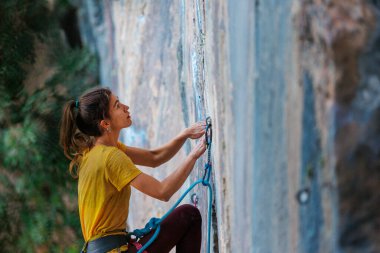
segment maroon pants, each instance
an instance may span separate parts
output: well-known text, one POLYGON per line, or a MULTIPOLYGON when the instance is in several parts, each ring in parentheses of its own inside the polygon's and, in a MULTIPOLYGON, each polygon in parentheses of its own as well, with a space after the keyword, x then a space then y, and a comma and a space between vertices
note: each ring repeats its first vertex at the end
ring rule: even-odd
MULTIPOLYGON (((161 224, 161 228, 157 238, 155 240, 146 250, 149 253, 168 253, 174 247, 176 247, 176 253, 199 253, 201 248, 201 227, 202 219, 199 210, 195 207, 188 204, 177 207, 161 224)), ((143 245, 154 235, 154 231, 151 232, 139 240, 139 243, 143 245)), ((127 253, 135 253, 138 251, 135 246, 130 244, 127 253)))

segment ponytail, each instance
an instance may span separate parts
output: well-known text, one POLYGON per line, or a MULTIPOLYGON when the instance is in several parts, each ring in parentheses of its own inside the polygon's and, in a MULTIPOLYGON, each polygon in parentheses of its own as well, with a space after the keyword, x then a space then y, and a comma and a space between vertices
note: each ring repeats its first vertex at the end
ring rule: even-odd
POLYGON ((75 178, 78 178, 78 171, 77 171, 82 154, 84 150, 93 146, 93 138, 82 133, 78 128, 76 123, 78 114, 78 110, 75 105, 75 100, 71 100, 65 104, 61 121, 60 134, 60 144, 64 151, 64 155, 71 161, 69 167, 70 174, 75 178))
POLYGON ((90 149, 94 146, 95 138, 102 135, 103 131, 100 126, 100 122, 102 119, 109 118, 109 105, 111 92, 108 88, 96 87, 83 94, 78 101, 71 100, 65 104, 61 121, 60 136, 60 144, 63 148, 66 157, 71 160, 69 168, 70 173, 74 178, 78 178, 78 169, 83 153, 86 149, 90 149))

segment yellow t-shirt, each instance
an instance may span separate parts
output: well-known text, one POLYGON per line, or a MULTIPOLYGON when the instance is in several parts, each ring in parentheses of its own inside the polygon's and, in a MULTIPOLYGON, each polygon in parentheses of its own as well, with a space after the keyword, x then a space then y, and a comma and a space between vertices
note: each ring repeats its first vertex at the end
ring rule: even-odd
POLYGON ((128 217, 131 191, 129 183, 142 172, 136 167, 132 161, 125 153, 125 145, 118 143, 118 147, 114 147, 102 145, 95 146, 90 150, 84 153, 79 166, 78 191, 78 196, 79 212, 83 236, 86 241, 100 237, 103 235, 112 233, 126 229, 126 221, 128 217))

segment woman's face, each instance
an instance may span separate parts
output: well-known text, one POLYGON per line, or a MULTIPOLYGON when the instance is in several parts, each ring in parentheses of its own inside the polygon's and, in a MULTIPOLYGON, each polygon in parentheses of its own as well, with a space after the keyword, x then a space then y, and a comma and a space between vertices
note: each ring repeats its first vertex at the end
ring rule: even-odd
POLYGON ((130 117, 130 112, 128 111, 129 107, 120 102, 118 98, 113 94, 111 94, 109 107, 110 123, 111 129, 118 130, 128 127, 132 124, 131 115, 130 117))

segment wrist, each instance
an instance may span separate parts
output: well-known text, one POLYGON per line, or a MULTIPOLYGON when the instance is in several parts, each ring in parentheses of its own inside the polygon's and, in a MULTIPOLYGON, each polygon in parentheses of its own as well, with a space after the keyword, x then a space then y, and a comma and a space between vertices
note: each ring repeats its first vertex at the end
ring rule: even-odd
POLYGON ((187 140, 189 137, 188 129, 187 128, 185 129, 179 134, 179 138, 185 140, 187 140))
POLYGON ((194 155, 191 151, 188 156, 188 160, 189 158, 190 160, 195 162, 199 157, 195 154, 194 155))

